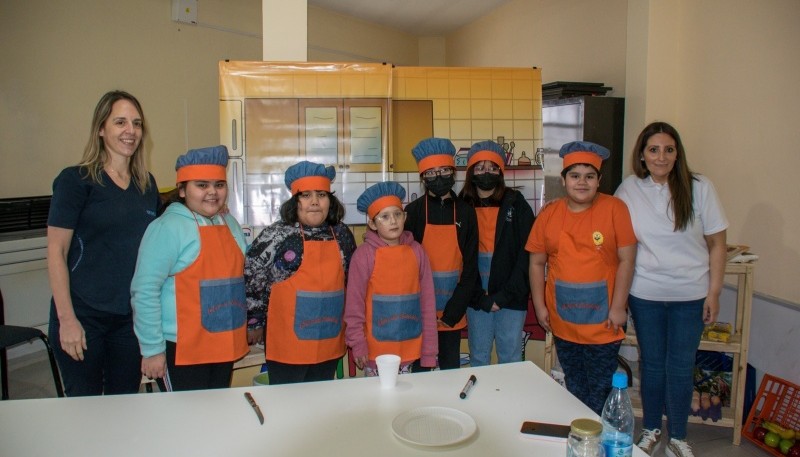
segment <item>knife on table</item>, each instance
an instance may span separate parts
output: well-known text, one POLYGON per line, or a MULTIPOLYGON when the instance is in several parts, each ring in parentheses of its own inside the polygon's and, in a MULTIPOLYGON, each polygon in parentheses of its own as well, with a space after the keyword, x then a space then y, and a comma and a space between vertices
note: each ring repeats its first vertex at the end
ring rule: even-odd
POLYGON ((260 424, 262 424, 263 426, 264 421, 264 417, 260 408, 254 399, 250 392, 245 392, 244 395, 248 402, 255 412, 259 420, 260 424))

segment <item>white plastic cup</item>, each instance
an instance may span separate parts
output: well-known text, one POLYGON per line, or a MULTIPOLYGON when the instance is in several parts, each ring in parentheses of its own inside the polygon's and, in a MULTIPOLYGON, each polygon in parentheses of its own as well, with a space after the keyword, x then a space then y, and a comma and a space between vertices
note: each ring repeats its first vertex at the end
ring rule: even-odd
POLYGON ((382 389, 392 389, 396 386, 400 363, 400 356, 392 354, 384 354, 376 357, 376 361, 380 382, 382 389))

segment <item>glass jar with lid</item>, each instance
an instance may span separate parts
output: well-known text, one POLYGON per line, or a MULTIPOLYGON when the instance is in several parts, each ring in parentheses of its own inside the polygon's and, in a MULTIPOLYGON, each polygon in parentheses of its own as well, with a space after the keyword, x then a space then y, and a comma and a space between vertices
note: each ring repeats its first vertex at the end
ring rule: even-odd
POLYGON ((571 422, 571 428, 567 443, 567 457, 605 457, 605 453, 601 440, 602 427, 601 423, 595 420, 587 419, 577 419, 571 422))

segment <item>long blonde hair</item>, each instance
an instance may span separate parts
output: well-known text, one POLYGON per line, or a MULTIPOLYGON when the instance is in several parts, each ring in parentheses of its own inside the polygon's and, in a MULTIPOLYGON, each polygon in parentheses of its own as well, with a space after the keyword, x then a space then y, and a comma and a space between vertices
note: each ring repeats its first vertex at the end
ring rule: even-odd
POLYGON ((108 157, 103 138, 99 135, 101 129, 111 113, 114 103, 120 100, 127 100, 134 105, 142 121, 142 138, 129 163, 129 171, 133 181, 143 195, 150 185, 149 173, 146 168, 145 162, 144 145, 148 136, 148 130, 141 105, 133 95, 121 90, 114 90, 103 95, 95 107, 91 125, 89 138, 79 165, 85 173, 84 176, 101 185, 103 184, 102 172, 104 164, 108 157))

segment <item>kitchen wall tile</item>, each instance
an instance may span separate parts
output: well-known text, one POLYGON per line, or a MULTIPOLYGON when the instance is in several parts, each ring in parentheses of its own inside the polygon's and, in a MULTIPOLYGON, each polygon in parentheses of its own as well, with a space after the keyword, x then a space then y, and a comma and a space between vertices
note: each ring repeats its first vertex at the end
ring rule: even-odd
POLYGON ((408 78, 406 84, 406 97, 412 99, 416 98, 420 99, 424 99, 428 98, 427 89, 427 80, 423 78, 408 78))
POLYGON ((294 82, 292 76, 279 76, 274 78, 269 78, 269 96, 273 97, 290 98, 293 93, 293 88, 294 82))
POLYGON ((476 99, 492 99, 491 84, 491 79, 472 79, 471 82, 471 98, 476 99))
POLYGON ((531 99, 532 101, 534 95, 533 84, 529 78, 519 80, 512 80, 513 92, 513 99, 531 99))
POLYGON ((513 126, 513 122, 509 120, 494 120, 492 123, 493 134, 489 137, 495 139, 499 136, 502 136, 511 139, 515 138, 513 126))
POLYGON ((450 79, 449 85, 450 97, 451 99, 460 98, 470 98, 470 84, 469 80, 461 79, 450 79))
POLYGON ((499 100, 495 99, 491 101, 492 105, 492 118, 496 120, 499 119, 512 119, 513 117, 512 100, 499 100))
POLYGON ((488 139, 493 138, 492 120, 472 120, 472 131, 471 138, 476 139, 488 139))
POLYGON ((387 98, 391 96, 390 90, 391 88, 390 82, 392 77, 388 74, 379 74, 375 75, 371 74, 364 75, 364 97, 383 98, 387 98))
POLYGON ((471 121, 467 120, 450 120, 450 126, 451 138, 462 139, 470 139, 474 137, 471 134, 471 121))
POLYGON ((450 99, 450 119, 472 119, 471 110, 471 103, 469 99, 450 99))
POLYGON ((480 100, 472 99, 470 104, 472 117, 474 119, 493 119, 492 110, 492 104, 491 100, 480 100))
POLYGON ((448 118, 443 120, 433 120, 433 128, 434 136, 439 137, 446 138, 450 138, 452 139, 450 127, 450 122, 448 118))
POLYGON ((514 181, 514 185, 523 195, 526 199, 530 200, 534 200, 536 197, 535 184, 535 180, 515 179, 514 181))
POLYGON ((513 115, 514 119, 533 119, 533 106, 530 100, 514 100, 512 103, 513 115))
POLYGON ((433 119, 450 119, 450 100, 446 98, 439 98, 437 99, 433 99, 433 119))
POLYGON ((492 98, 496 100, 499 99, 511 99, 513 96, 512 81, 509 79, 493 79, 491 83, 492 83, 492 98))
POLYGON ((532 140, 537 137, 534 134, 534 122, 531 120, 513 120, 513 138, 517 139, 527 139, 532 140))
POLYGON ((449 98, 449 79, 433 78, 427 79, 427 98, 449 98))

